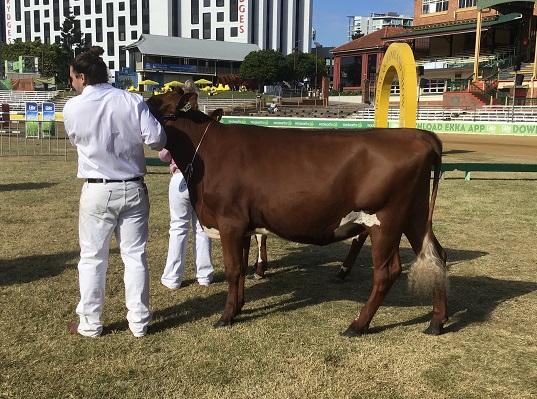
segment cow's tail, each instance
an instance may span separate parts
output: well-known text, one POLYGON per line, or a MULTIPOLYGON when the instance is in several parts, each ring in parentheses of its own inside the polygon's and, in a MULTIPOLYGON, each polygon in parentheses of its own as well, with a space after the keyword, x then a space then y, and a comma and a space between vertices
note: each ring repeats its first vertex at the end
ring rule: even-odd
POLYGON ((431 295, 434 289, 441 290, 448 290, 448 282, 446 270, 446 259, 445 252, 438 242, 432 229, 432 218, 441 174, 442 156, 442 143, 438 137, 433 132, 428 132, 430 140, 428 140, 432 147, 434 152, 434 158, 433 165, 434 169, 432 190, 430 200, 426 231, 421 250, 416 260, 411 266, 409 274, 409 287, 415 293, 422 295, 431 295))

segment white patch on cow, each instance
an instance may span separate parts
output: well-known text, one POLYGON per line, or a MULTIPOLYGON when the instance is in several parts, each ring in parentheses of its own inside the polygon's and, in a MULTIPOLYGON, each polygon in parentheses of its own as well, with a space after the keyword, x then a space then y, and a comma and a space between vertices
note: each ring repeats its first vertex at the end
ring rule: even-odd
POLYGON ((213 239, 220 239, 220 235, 219 230, 218 230, 214 228, 209 228, 205 226, 202 226, 204 231, 207 236, 213 239))
POLYGON ((370 227, 374 225, 380 225, 381 224, 375 213, 371 215, 362 211, 356 212, 352 210, 346 217, 341 220, 340 225, 341 226, 351 223, 361 224, 370 227))

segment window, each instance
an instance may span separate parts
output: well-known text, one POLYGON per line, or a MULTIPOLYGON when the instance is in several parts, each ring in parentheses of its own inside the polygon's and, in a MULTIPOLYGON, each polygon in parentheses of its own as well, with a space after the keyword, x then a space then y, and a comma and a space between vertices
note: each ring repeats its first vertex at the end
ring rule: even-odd
POLYGON ((73 11, 74 9, 73 14, 76 16, 80 15, 80 6, 74 6, 73 11))
POLYGON ((230 0, 229 9, 229 18, 230 22, 237 22, 238 20, 238 0, 230 0))
POLYGON ((91 20, 86 20, 85 23, 85 27, 87 28, 91 28, 91 20))
POLYGON ((109 61, 108 66, 109 70, 113 70, 115 69, 115 65, 114 61, 109 61))
POLYGON ((191 32, 191 38, 195 39, 199 39, 199 30, 197 29, 192 29, 191 32))
POLYGON ((113 3, 107 3, 106 6, 106 13, 107 27, 113 27, 114 25, 114 16, 113 3))
POLYGON ((44 10, 44 16, 45 18, 49 18, 50 14, 50 11, 48 10, 44 10))
POLYGON ((129 4, 130 16, 130 25, 136 25, 137 23, 137 1, 135 0, 130 0, 129 4))
POLYGON ((115 54, 114 34, 114 32, 108 32, 107 35, 107 55, 112 56, 116 55, 115 54))
POLYGON ((124 11, 125 9, 125 4, 124 2, 120 2, 119 5, 119 11, 124 11))
POLYGON ((217 15, 217 22, 223 22, 224 20, 224 12, 218 12, 217 15))
POLYGON ((138 37, 137 31, 135 30, 131 32, 131 38, 132 40, 136 40, 138 37))
POLYGON ((224 5, 224 0, 216 0, 216 6, 219 7, 223 7, 224 5))
POLYGON ((199 24, 199 0, 191 0, 191 24, 199 24))
POLYGON ((446 79, 441 78, 439 79, 431 79, 427 80, 427 84, 426 85, 423 89, 423 93, 443 93, 444 91, 445 83, 446 79))
POLYGON ((96 42, 103 42, 103 31, 102 18, 98 18, 95 20, 96 28, 96 42))
POLYGON ((238 28, 236 27, 231 27, 230 30, 230 37, 238 37, 238 28))
POLYGON ((204 0, 204 7, 210 7, 210 0, 204 0))
POLYGON ((15 3, 15 17, 16 21, 21 21, 21 4, 20 0, 16 0, 15 3))
POLYGON ((90 33, 85 33, 84 38, 84 46, 88 48, 92 46, 92 34, 90 33))
POLYGON ((50 24, 49 22, 45 22, 44 25, 44 43, 46 44, 50 44, 50 24))
POLYGON ((40 32, 40 13, 38 10, 34 10, 34 32, 40 32))
POLYGON ((126 31, 125 16, 122 16, 118 17, 118 37, 119 41, 125 41, 126 39, 126 31))
POLYGON ((448 7, 449 0, 423 0, 422 7, 422 14, 429 14, 443 11, 447 11, 448 7))
POLYGON ((90 15, 91 13, 91 0, 84 0, 84 11, 85 15, 90 15))
POLYGON ((224 28, 217 28, 216 31, 216 40, 219 41, 224 41, 224 28))
POLYGON ((203 13, 203 39, 210 39, 211 37, 211 14, 209 13, 203 13))
POLYGON ((102 12, 102 0, 96 0, 95 3, 95 11, 97 14, 101 14, 102 12))
POLYGON ((476 5, 476 0, 459 0, 458 3, 458 8, 464 8, 475 7, 476 5))

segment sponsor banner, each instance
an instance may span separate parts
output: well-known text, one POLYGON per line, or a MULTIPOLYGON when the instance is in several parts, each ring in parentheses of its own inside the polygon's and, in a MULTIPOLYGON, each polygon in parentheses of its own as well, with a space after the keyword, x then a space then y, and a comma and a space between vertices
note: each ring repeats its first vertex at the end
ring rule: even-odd
POLYGON ((330 129, 358 129, 373 128, 374 122, 370 120, 366 121, 342 119, 328 119, 314 118, 310 119, 300 118, 269 118, 247 117, 223 117, 221 122, 228 124, 240 124, 255 125, 275 127, 315 128, 330 129))
POLYGON ((55 104, 50 102, 42 102, 42 133, 43 137, 48 137, 55 136, 56 133, 55 126, 56 115, 55 110, 55 104))
POLYGON ((34 137, 39 138, 39 108, 37 102, 25 102, 25 117, 26 137, 34 137))
MULTIPOLYGON (((308 118, 290 118, 242 117, 224 116, 221 123, 232 124, 240 124, 276 127, 311 128, 336 129, 360 129, 373 128, 375 122, 370 120, 335 119, 308 118)), ((416 128, 433 131, 437 133, 502 134, 524 135, 537 136, 537 123, 508 123, 486 122, 455 122, 417 121, 416 128)), ((390 121, 388 124, 389 128, 394 128, 399 127, 399 121, 390 121)))

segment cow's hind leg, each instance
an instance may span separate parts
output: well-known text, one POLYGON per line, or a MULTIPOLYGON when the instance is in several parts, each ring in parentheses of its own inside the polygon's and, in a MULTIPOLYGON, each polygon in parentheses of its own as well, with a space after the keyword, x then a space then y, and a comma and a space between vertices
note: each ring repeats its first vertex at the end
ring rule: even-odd
POLYGON ((447 258, 446 253, 436 238, 432 231, 425 233, 424 229, 420 230, 419 225, 415 224, 405 233, 414 251, 417 255, 417 259, 411 266, 409 277, 409 283, 411 290, 419 294, 433 295, 433 315, 429 327, 423 332, 433 335, 440 335, 443 331, 443 327, 448 318, 447 301, 447 287, 446 262, 447 258))
POLYGON ((266 244, 267 240, 267 236, 260 234, 255 234, 255 237, 258 249, 256 262, 254 266, 254 272, 252 276, 256 280, 264 278, 264 274, 268 267, 267 248, 266 244))
MULTIPOLYGON (((399 250, 400 235, 393 234, 393 231, 387 235, 377 230, 375 234, 371 234, 371 245, 374 270, 374 279, 373 288, 371 294, 359 315, 342 335, 352 337, 361 335, 367 332, 370 322, 386 296, 391 287, 402 271, 399 250)), ((384 227, 389 231, 388 225, 384 227)))
POLYGON ((368 236, 368 233, 364 231, 357 237, 352 240, 351 247, 341 267, 336 276, 336 282, 344 282, 346 277, 349 275, 356 260, 368 236))
POLYGON ((244 299, 244 277, 247 263, 243 264, 244 243, 245 241, 244 236, 233 231, 221 231, 221 241, 225 271, 226 277, 228 284, 228 292, 224 312, 218 322, 214 323, 214 327, 230 326, 234 318, 240 313, 244 299))

